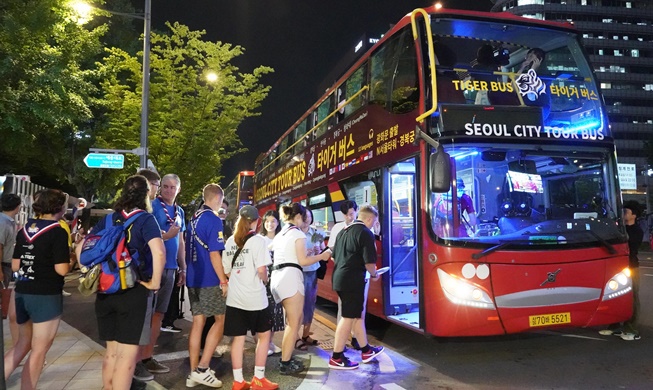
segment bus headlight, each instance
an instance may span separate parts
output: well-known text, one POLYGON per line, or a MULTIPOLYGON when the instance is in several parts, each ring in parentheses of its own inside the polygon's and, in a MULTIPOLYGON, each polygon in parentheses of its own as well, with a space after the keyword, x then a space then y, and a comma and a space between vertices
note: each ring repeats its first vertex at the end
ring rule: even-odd
POLYGON ((613 276, 606 284, 604 291, 603 299, 604 301, 616 298, 625 294, 632 291, 632 285, 631 272, 629 268, 625 268, 625 269, 613 276))
POLYGON ((488 293, 479 287, 467 281, 451 275, 440 269, 437 269, 438 275, 441 285, 443 291, 448 300, 455 304, 485 309, 495 309, 494 304, 488 293))

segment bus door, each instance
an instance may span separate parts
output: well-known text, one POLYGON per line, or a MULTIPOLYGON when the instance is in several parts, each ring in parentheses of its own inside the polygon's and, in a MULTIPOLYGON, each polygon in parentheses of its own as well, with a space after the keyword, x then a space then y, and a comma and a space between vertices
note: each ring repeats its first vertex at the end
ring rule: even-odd
POLYGON ((416 181, 416 158, 394 164, 387 172, 384 199, 389 200, 383 203, 385 219, 382 221, 385 237, 391 237, 383 240, 384 250, 389 256, 386 262, 390 267, 390 271, 384 275, 385 311, 386 315, 392 319, 420 329, 419 311, 420 307, 419 296, 419 279, 417 230, 418 200, 418 187, 416 181))

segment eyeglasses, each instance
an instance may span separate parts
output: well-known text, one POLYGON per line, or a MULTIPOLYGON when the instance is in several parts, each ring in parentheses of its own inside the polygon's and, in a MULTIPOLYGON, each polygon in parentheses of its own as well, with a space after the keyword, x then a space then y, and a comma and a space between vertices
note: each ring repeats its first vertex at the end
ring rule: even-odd
POLYGON ((156 187, 160 187, 160 184, 155 182, 150 182, 150 185, 156 187))

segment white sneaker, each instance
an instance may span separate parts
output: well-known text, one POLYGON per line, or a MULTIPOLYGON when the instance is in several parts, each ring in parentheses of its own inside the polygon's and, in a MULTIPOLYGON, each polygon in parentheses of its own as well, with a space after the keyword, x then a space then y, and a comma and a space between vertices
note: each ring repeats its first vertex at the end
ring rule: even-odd
POLYGON ((62 290, 62 295, 65 297, 71 296, 72 294, 64 290, 62 290))
POLYGON ((275 345, 275 344, 271 342, 269 345, 268 354, 268 356, 270 356, 281 353, 282 349, 275 345))
POLYGON ((186 380, 186 387, 194 387, 200 384, 213 388, 219 388, 223 385, 221 381, 215 377, 213 370, 208 369, 204 372, 200 372, 197 370, 192 371, 189 375, 186 380))

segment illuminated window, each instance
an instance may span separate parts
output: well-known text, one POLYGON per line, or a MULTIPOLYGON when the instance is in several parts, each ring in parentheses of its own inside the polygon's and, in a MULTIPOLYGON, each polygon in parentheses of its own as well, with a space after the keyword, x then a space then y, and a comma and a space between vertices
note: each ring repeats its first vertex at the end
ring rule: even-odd
POLYGON ((631 52, 631 57, 639 57, 639 50, 637 49, 632 49, 631 52))
POLYGON ((611 83, 601 83, 601 88, 604 89, 612 89, 611 83))

